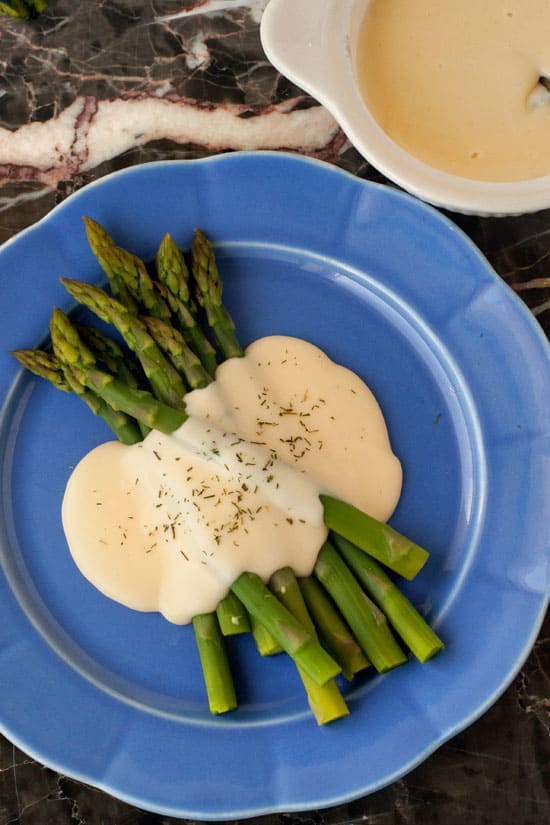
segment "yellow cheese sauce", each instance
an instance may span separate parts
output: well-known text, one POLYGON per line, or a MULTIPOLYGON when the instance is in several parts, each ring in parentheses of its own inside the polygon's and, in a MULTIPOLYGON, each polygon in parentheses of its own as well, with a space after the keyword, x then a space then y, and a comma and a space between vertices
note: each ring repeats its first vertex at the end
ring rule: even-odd
POLYGON ((516 181, 550 175, 550 92, 541 78, 550 78, 550 4, 545 0, 409 0, 374 0, 369 5, 358 37, 356 66, 361 90, 372 114, 389 137, 418 159, 440 170, 473 179, 488 181, 516 181))
POLYGON ((173 623, 186 624, 195 615, 213 610, 241 571, 255 572, 266 581, 274 571, 289 564, 299 576, 310 574, 326 534, 319 493, 331 493, 386 521, 398 502, 402 480, 401 464, 392 452, 384 419, 372 392, 355 374, 331 361, 319 348, 299 339, 273 335, 253 343, 242 358, 228 360, 218 368, 215 382, 186 396, 187 421, 170 436, 152 430, 142 443, 130 446, 111 441, 96 448, 81 460, 69 479, 62 507, 63 526, 71 552, 80 571, 107 596, 140 611, 159 611, 173 623))

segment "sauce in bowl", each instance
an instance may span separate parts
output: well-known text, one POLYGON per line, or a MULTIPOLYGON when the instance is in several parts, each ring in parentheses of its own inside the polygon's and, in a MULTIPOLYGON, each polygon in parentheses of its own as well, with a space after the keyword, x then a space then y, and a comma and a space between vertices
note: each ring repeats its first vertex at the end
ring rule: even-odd
POLYGON ((415 0, 373 0, 369 5, 357 40, 356 65, 361 91, 372 115, 390 138, 416 158, 437 169, 466 178, 482 181, 521 181, 550 175, 550 94, 544 78, 550 78, 550 4, 545 0, 415 0))

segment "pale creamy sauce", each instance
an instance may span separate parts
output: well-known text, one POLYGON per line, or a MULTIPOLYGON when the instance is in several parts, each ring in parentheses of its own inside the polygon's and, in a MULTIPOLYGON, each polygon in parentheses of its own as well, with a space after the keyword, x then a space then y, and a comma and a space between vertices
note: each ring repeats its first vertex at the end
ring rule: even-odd
POLYGON ((152 430, 142 443, 130 446, 111 441, 96 448, 80 461, 68 481, 62 508, 63 523, 71 553, 81 572, 106 595, 129 607, 144 611, 160 611, 169 621, 186 624, 195 615, 213 610, 241 571, 255 572, 265 580, 278 569, 289 564, 299 576, 310 574, 326 534, 319 493, 332 493, 384 521, 391 515, 399 497, 402 480, 401 464, 392 452, 384 419, 372 392, 355 374, 331 361, 320 349, 300 339, 274 335, 254 342, 242 358, 228 360, 218 368, 215 382, 186 396, 187 421, 170 436, 152 430))
POLYGON ((357 48, 357 69, 361 89, 372 114, 386 133, 411 154, 433 167, 468 178, 491 181, 514 181, 550 175, 550 93, 539 77, 550 78, 550 3, 546 0, 410 0, 374 0, 369 5, 359 34, 357 48))

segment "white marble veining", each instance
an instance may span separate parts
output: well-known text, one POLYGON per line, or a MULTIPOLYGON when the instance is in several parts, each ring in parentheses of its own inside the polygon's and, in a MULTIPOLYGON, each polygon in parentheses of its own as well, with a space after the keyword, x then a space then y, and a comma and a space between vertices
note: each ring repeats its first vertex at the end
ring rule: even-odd
POLYGON ((239 117, 247 107, 228 104, 203 108, 186 102, 154 97, 107 100, 98 100, 93 97, 79 97, 58 116, 45 122, 32 122, 12 131, 0 128, 0 164, 35 168, 34 179, 52 185, 77 173, 88 170, 132 148, 158 139, 169 139, 177 143, 194 143, 212 150, 240 150, 285 148, 305 152, 315 152, 328 145, 339 129, 331 115, 321 107, 293 110, 293 101, 278 103, 260 117, 239 117))

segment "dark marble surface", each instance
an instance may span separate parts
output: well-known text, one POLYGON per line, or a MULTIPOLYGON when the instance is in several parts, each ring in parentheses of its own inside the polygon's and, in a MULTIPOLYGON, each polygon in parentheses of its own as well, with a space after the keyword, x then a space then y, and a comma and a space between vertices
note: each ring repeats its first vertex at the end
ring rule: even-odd
MULTIPOLYGON (((199 157, 217 151, 241 148, 289 148, 325 159, 369 180, 382 179, 347 143, 344 136, 314 101, 275 72, 262 55, 257 26, 266 1, 226 2, 159 0, 51 0, 47 14, 29 23, 0 18, 0 243, 41 217, 74 190, 114 169, 155 159, 199 157), (123 142, 115 134, 137 110, 146 123, 156 118, 156 128, 133 133, 123 142), (193 122, 195 112, 208 116, 224 115, 221 120, 193 122), (56 128, 68 111, 66 129, 56 128), (159 121, 157 108, 159 100, 165 108, 159 121), (276 128, 265 118, 277 114, 276 128), (131 108, 112 108, 120 101, 131 108)), ((533 649, 511 686, 480 719, 441 748, 403 779, 368 797, 325 811, 264 816, 257 823, 334 825, 361 821, 377 825, 542 825, 550 820, 550 620, 548 616, 533 649)), ((0 736, 0 825, 149 825, 179 821, 144 812, 42 766, 0 736)), ((520 294, 548 336, 550 332, 550 211, 524 216, 494 219, 450 215, 482 250, 503 280, 520 294)))

